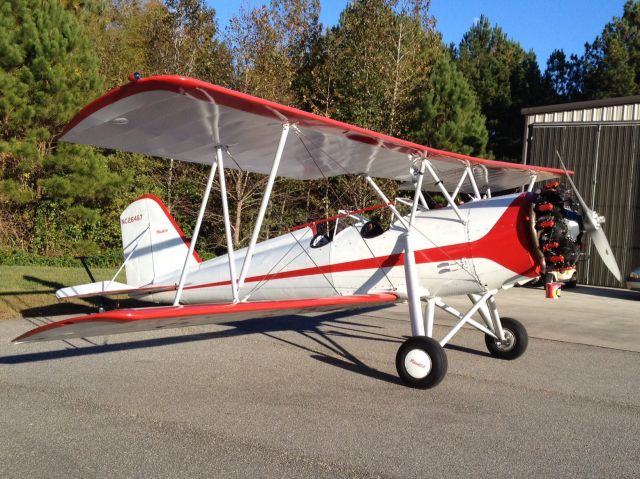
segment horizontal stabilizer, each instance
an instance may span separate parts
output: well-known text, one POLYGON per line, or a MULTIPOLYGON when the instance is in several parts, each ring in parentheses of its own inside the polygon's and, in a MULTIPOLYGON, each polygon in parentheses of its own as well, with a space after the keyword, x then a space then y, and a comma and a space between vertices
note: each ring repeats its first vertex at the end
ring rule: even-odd
POLYGON ((41 326, 26 333, 12 341, 18 343, 96 336, 190 326, 224 323, 228 321, 261 318, 311 312, 344 310, 386 306, 397 301, 397 295, 389 293, 377 294, 274 301, 264 301, 176 306, 164 306, 115 310, 67 319, 41 326))
POLYGON ((150 294, 158 292, 174 290, 176 285, 164 285, 141 287, 136 287, 122 283, 111 281, 101 281, 98 282, 68 287, 59 289, 56 293, 57 299, 79 298, 88 297, 117 295, 122 294, 137 295, 150 294))

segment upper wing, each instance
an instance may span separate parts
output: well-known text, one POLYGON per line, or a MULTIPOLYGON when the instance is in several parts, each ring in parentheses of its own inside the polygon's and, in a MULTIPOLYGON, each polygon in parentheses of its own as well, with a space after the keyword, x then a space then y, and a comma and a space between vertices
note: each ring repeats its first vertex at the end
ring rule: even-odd
MULTIPOLYGON (((294 126, 286 144, 278 173, 282 176, 299 179, 311 179, 348 174, 367 174, 374 177, 408 181, 412 178, 412 162, 415 157, 428 157, 447 188, 454 189, 465 166, 471 166, 480 187, 489 186, 496 191, 512 188, 528 183, 533 174, 540 181, 563 175, 561 170, 479 159, 430 148, 210 84, 199 80, 176 76, 155 76, 128 83, 107 93, 81 110, 69 124, 61 138, 65 141, 140 153, 198 163, 211 164, 218 144, 228 150, 233 160, 226 163, 229 168, 269 174, 283 122, 294 126)), ((461 191, 471 192, 471 184, 466 182, 461 191)))
POLYGON ((389 305, 397 300, 397 295, 389 293, 305 299, 299 300, 264 301, 238 303, 212 304, 177 306, 164 306, 115 310, 63 320, 38 327, 14 339, 13 343, 19 343, 96 336, 190 326, 213 324, 229 321, 285 315, 319 311, 330 311, 356 309, 389 305))

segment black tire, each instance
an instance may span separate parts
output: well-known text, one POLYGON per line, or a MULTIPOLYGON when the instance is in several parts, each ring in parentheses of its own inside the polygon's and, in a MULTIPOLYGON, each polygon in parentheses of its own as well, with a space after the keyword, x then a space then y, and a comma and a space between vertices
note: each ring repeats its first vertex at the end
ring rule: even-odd
POLYGON ((398 351, 396 358, 396 367, 399 375, 403 383, 410 387, 421 389, 428 389, 434 387, 440 383, 446 374, 448 366, 448 360, 445 352, 438 342, 430 338, 421 336, 416 336, 408 339, 402 344, 398 351), (427 357, 431 365, 425 364, 423 365, 412 358, 408 359, 420 368, 429 367, 427 374, 423 376, 420 374, 412 374, 408 368, 407 357, 412 352, 419 357, 427 357))
POLYGON ((505 345, 500 344, 496 339, 488 335, 485 335, 485 342, 488 349, 492 356, 502 359, 509 360, 513 360, 523 355, 527 348, 528 344, 528 335, 524 326, 518 321, 513 318, 501 318, 501 323, 507 337, 508 343, 505 345))

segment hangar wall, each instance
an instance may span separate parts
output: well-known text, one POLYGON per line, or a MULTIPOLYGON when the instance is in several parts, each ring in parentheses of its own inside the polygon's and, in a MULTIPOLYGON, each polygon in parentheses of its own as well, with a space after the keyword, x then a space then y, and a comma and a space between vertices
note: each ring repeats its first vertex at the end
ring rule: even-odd
MULTIPOLYGON (((630 97, 522 109, 525 120, 525 140, 523 150, 523 163, 541 166, 560 167, 555 151, 559 151, 568 168, 575 171, 574 181, 588 205, 607 218, 604 227, 621 270, 624 279, 633 268, 640 265, 640 96, 630 97)), ((588 241, 586 258, 582 259, 578 267, 578 283, 601 286, 624 287, 610 274, 593 247, 588 241)))

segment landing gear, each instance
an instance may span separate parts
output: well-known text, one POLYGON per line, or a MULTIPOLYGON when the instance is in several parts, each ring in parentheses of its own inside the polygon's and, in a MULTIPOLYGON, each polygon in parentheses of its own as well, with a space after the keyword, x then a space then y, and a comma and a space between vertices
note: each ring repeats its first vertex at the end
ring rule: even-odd
POLYGON ((577 284, 577 273, 574 273, 572 277, 567 281, 564 282, 564 289, 572 289, 576 288, 577 284))
POLYGON ((448 365, 447 357, 443 348, 439 343, 431 338, 424 336, 414 336, 405 341, 399 349, 396 358, 396 367, 399 375, 404 384, 411 387, 422 389, 426 389, 434 387, 440 383, 446 374, 448 365))
POLYGON ((521 356, 526 350, 528 343, 528 335, 526 330, 520 322, 514 319, 505 317, 501 319, 502 328, 504 332, 505 340, 501 341, 485 333, 485 343, 491 355, 501 359, 512 360, 521 356))

